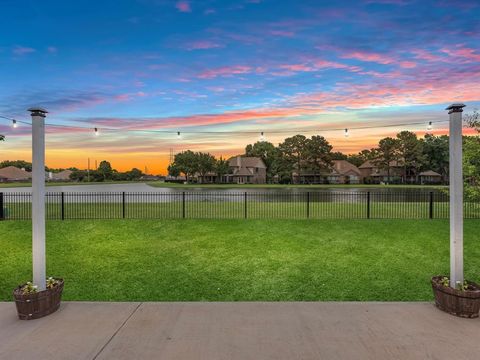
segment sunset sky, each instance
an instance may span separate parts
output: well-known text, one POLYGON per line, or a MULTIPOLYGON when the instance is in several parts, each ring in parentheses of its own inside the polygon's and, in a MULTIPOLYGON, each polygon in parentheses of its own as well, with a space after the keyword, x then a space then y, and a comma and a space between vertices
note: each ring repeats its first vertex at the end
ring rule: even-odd
MULTIPOLYGON (((75 129, 47 126, 47 165, 51 167, 87 167, 87 160, 109 160, 116 169, 147 168, 152 173, 165 173, 171 148, 175 152, 188 149, 226 156, 241 153, 245 145, 259 140, 262 130, 267 140, 276 144, 286 137, 300 132, 308 136, 317 134, 325 136, 337 150, 349 153, 374 146, 379 139, 405 129, 424 134, 429 121, 447 120, 446 106, 453 102, 465 102, 467 112, 480 107, 480 4, 479 0, 465 1, 356 0, 352 1, 283 0, 234 0, 40 1, 1 0, 0 5, 0 114, 29 122, 28 106, 39 105, 49 110, 47 123, 79 126, 75 129), (341 131, 328 131, 324 129, 410 123, 423 122, 418 125, 351 131, 347 140, 341 131), (125 131, 127 130, 171 130, 174 134, 125 131), (101 135, 95 137, 93 127, 99 128, 101 135), (177 140, 176 131, 183 133, 177 140)), ((25 124, 13 129, 8 121, 0 121, 0 133, 7 137, 0 145, 0 159, 30 159, 31 128, 25 124)), ((434 133, 445 133, 445 122, 434 126, 434 133)))

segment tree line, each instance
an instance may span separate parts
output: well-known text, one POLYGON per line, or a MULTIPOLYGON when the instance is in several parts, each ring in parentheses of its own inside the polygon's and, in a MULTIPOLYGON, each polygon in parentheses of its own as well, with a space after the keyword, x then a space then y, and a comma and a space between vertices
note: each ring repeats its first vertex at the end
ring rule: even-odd
POLYGON ((205 182, 205 176, 209 173, 215 173, 217 177, 218 181, 229 172, 229 165, 227 160, 221 157, 217 159, 209 153, 201 152, 195 152, 188 150, 175 155, 174 160, 167 168, 169 176, 177 177, 183 174, 187 183, 193 178, 195 174, 199 175, 202 182, 205 182))
MULTIPOLYGON (((65 168, 55 168, 45 167, 45 171, 48 172, 57 173, 66 170, 71 170, 72 172, 69 179, 76 181, 91 181, 95 182, 110 181, 130 181, 139 180, 144 175, 141 170, 134 168, 128 171, 122 172, 112 168, 110 162, 103 160, 96 169, 90 170, 81 170, 75 167, 65 168)), ((0 163, 0 168, 4 168, 9 166, 13 166, 21 169, 25 169, 25 171, 32 172, 32 163, 24 160, 6 160, 1 162, 0 163)))
POLYGON ((390 182, 392 166, 402 166, 402 173, 401 182, 405 183, 410 179, 415 179, 421 171, 432 170, 440 174, 445 181, 448 175, 449 153, 449 138, 445 135, 437 136, 429 134, 419 139, 415 133, 408 131, 401 131, 394 137, 388 137, 381 139, 376 147, 370 149, 366 149, 354 154, 346 154, 332 151, 332 147, 323 136, 313 136, 309 138, 302 135, 296 135, 286 139, 276 147, 268 142, 259 142, 246 146, 246 156, 257 156, 262 158, 267 166, 267 172, 270 178, 277 174, 280 182, 292 182, 292 172, 301 173, 321 174, 330 170, 334 160, 345 160, 359 167, 368 160, 377 168, 385 171, 390 182))
MULTIPOLYGON (((427 133, 423 138, 419 138, 414 132, 402 131, 394 137, 386 137, 380 140, 376 146, 370 149, 366 149, 354 154, 346 154, 333 150, 332 145, 322 136, 316 135, 309 137, 299 134, 285 139, 276 146, 270 142, 262 141, 247 145, 244 153, 239 156, 259 157, 263 160, 267 168, 267 181, 271 182, 275 179, 278 183, 293 183, 294 173, 320 175, 328 173, 332 168, 334 160, 345 160, 359 167, 368 160, 376 167, 384 171, 390 183, 393 166, 402 168, 401 182, 406 183, 417 178, 420 172, 427 170, 431 170, 440 174, 445 182, 448 178, 449 158, 449 137, 445 135, 438 136, 427 133)), ((176 154, 173 162, 168 168, 169 175, 176 177, 183 173, 187 181, 192 180, 195 174, 199 175, 203 182, 206 173, 215 173, 218 179, 229 172, 228 161, 222 158, 217 159, 210 153, 187 151, 176 154)), ((472 145, 475 149, 476 138, 464 137, 465 151, 469 155, 472 145)))

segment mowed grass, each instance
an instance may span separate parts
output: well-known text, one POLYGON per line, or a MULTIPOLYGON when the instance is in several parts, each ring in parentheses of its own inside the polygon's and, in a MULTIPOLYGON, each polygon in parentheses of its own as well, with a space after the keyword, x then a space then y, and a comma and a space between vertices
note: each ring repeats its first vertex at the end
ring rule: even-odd
MULTIPOLYGON (((74 221, 51 221, 47 223, 47 275, 65 278, 64 300, 135 301, 277 301, 356 300, 394 301, 432 300, 429 278, 437 274, 449 274, 449 223, 444 220, 157 220, 101 220, 93 221, 78 220, 74 221)), ((12 300, 11 292, 16 285, 31 279, 31 224, 27 221, 2 221, 0 225, 0 300, 12 300)), ((480 281, 480 220, 466 220, 465 225, 465 262, 466 276, 472 280, 480 281)))

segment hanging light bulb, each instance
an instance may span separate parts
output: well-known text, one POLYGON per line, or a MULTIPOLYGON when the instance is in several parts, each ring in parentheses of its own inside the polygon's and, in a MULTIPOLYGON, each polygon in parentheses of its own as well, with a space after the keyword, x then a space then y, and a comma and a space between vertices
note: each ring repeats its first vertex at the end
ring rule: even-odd
POLYGON ((16 120, 13 119, 12 122, 12 126, 13 128, 17 128, 18 125, 16 120))
POLYGON ((344 135, 346 138, 349 137, 349 130, 346 128, 345 127, 344 134, 344 135))
POLYGON ((432 130, 432 122, 430 121, 427 127, 427 130, 430 131, 432 130))
POLYGON ((260 139, 261 141, 265 141, 265 139, 264 132, 261 132, 260 139))
POLYGON ((98 136, 99 134, 98 128, 94 128, 95 135, 98 136))
POLYGON ((181 133, 179 130, 177 133, 177 139, 180 139, 181 137, 181 133))

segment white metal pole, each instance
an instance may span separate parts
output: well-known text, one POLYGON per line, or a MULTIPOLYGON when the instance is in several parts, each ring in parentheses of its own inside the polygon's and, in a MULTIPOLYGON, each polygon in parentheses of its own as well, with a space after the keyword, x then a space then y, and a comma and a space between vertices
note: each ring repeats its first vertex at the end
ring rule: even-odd
POLYGON ((450 189, 450 286, 455 288, 458 283, 463 284, 464 279, 463 266, 463 185, 462 162, 462 115, 464 104, 453 104, 446 108, 449 112, 450 121, 449 134, 449 167, 450 189))
POLYGON ((33 271, 33 283, 38 286, 39 291, 45 290, 46 286, 46 265, 45 242, 45 123, 44 119, 46 115, 47 111, 41 108, 35 107, 30 109, 32 120, 32 249, 33 271))

